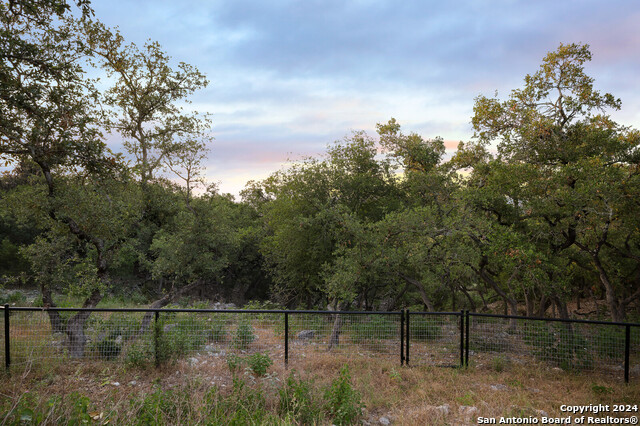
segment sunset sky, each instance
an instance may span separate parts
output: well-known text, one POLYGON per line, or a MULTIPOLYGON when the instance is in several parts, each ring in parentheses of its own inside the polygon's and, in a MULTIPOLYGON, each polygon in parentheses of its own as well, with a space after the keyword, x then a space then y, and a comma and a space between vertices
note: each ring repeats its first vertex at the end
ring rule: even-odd
POLYGON ((207 164, 207 179, 219 183, 222 191, 237 194, 249 179, 260 179, 279 169, 287 159, 322 153, 328 144, 360 128, 375 136, 375 124, 395 117, 406 132, 416 132, 428 138, 441 135, 451 147, 472 137, 470 121, 475 96, 481 95, 507 97, 511 89, 521 87, 525 74, 536 72, 543 56, 563 43, 577 42, 590 44, 594 60, 586 67, 598 90, 609 92, 622 99, 622 110, 612 115, 618 122, 640 128, 640 94, 638 79, 640 72, 640 4, 637 0, 471 1, 279 1, 231 0, 227 1, 93 0, 96 17, 109 26, 117 26, 126 39, 141 45, 148 39, 158 41, 174 60, 196 65, 210 80, 209 87, 193 96, 192 109, 213 113, 215 139, 207 164))

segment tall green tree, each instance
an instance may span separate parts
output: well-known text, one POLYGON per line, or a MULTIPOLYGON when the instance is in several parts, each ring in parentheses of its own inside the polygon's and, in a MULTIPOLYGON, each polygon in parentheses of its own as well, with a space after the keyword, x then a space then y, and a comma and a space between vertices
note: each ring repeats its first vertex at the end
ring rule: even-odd
MULTIPOLYGON (((613 320, 624 320, 626 307, 640 296, 637 229, 635 225, 638 195, 638 146, 640 139, 639 132, 614 123, 606 113, 606 109, 620 109, 620 100, 609 94, 602 94, 593 88, 593 79, 584 72, 584 64, 592 58, 587 45, 567 44, 548 54, 537 72, 526 76, 524 88, 513 90, 507 101, 481 96, 475 100, 473 123, 479 145, 497 143, 498 155, 495 160, 476 164, 471 182, 475 194, 476 206, 482 211, 488 212, 497 224, 510 229, 535 243, 538 260, 546 259, 543 269, 550 283, 565 282, 564 289, 552 288, 552 293, 559 307, 578 281, 567 280, 566 268, 573 262, 592 270, 604 290, 613 320)), ((505 254, 510 247, 508 242, 502 250, 505 254)))
MULTIPOLYGON (((0 91, 0 155, 7 162, 32 162, 38 165, 41 184, 26 188, 30 197, 22 200, 24 207, 33 206, 31 217, 44 214, 48 223, 45 228, 54 233, 66 232, 83 245, 90 246, 93 272, 96 277, 88 287, 83 307, 94 307, 102 299, 102 288, 107 279, 109 257, 123 234, 110 227, 122 221, 127 222, 131 214, 113 206, 111 182, 122 180, 126 172, 120 165, 119 158, 109 153, 103 141, 97 117, 97 92, 84 74, 82 61, 90 54, 84 41, 76 31, 77 23, 70 14, 70 6, 64 1, 26 1, 18 3, 0 3, 3 47, 0 66, 2 83, 0 91)), ((82 327, 89 315, 88 311, 81 311, 68 320, 65 326, 69 351, 72 356, 82 356, 86 342, 82 327)), ((41 280, 43 299, 46 306, 55 306, 47 282, 41 280)), ((52 311, 50 315, 54 329, 60 329, 59 319, 52 311)), ((86 2, 81 2, 84 20, 91 12, 86 2)), ((52 249, 56 245, 40 244, 45 240, 39 239, 35 242, 44 250, 52 249)))

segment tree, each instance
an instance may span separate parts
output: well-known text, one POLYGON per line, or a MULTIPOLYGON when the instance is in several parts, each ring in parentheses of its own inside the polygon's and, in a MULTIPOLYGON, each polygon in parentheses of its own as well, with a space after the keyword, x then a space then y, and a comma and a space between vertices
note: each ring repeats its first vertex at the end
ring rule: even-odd
POLYGON ((87 21, 83 29, 88 35, 88 43, 93 52, 101 59, 100 64, 110 77, 115 78, 115 84, 104 93, 104 103, 111 108, 106 111, 105 122, 109 130, 116 131, 122 136, 125 149, 136 158, 135 172, 140 176, 143 191, 159 169, 170 168, 186 181, 189 195, 192 183, 207 145, 211 139, 206 133, 210 126, 209 116, 202 117, 194 113, 185 113, 179 103, 188 101, 188 97, 196 91, 206 87, 209 81, 194 66, 180 62, 174 70, 170 65, 170 59, 157 42, 147 42, 141 50, 133 43, 126 45, 120 33, 108 29, 101 24, 87 21))
MULTIPOLYGON (((18 6, 12 2, 2 5, 2 87, 0 99, 0 155, 8 162, 32 162, 38 165, 44 188, 39 184, 27 189, 32 203, 23 203, 34 207, 29 217, 40 216, 51 236, 67 232, 84 248, 90 247, 93 279, 86 289, 85 308, 95 307, 102 297, 102 288, 106 284, 109 257, 124 236, 123 231, 135 216, 130 214, 125 200, 123 210, 113 205, 113 183, 125 181, 126 171, 121 166, 118 156, 111 155, 105 147, 96 117, 97 93, 83 72, 81 61, 90 53, 75 30, 77 24, 68 14, 70 8, 67 3, 56 1, 31 2, 27 1, 18 6)), ((90 313, 86 311, 80 311, 66 322, 65 328, 68 348, 72 356, 83 356, 85 343, 83 326, 90 313)), ((44 306, 54 306, 48 282, 41 280, 44 306)), ((38 239, 35 244, 52 254, 51 250, 55 245, 47 244, 45 239, 38 239)), ((54 312, 49 311, 53 329, 60 329, 59 319, 54 312)), ((81 2, 85 19, 91 12, 86 3, 81 2)))
POLYGON ((387 160, 378 161, 375 141, 362 132, 358 132, 344 142, 330 146, 324 159, 310 158, 272 176, 245 193, 258 207, 266 228, 266 235, 260 247, 274 282, 274 292, 281 295, 281 301, 288 304, 305 303, 310 306, 316 305, 323 301, 329 301, 334 304, 351 303, 346 294, 339 294, 326 285, 324 278, 338 256, 336 251, 341 244, 351 244, 351 235, 357 223, 368 223, 381 219, 387 211, 393 211, 399 204, 398 195, 391 165, 387 160))
MULTIPOLYGON (((604 113, 607 108, 620 109, 620 100, 607 93, 603 95, 593 88, 593 79, 585 74, 583 65, 592 58, 587 45, 567 44, 548 54, 536 74, 525 76, 525 88, 512 91, 509 100, 501 101, 480 96, 476 100, 472 122, 480 145, 497 142, 499 156, 494 160, 476 164, 470 182, 478 209, 490 213, 499 226, 508 227, 535 243, 539 261, 546 259, 544 268, 550 282, 561 282, 562 270, 573 262, 582 262, 582 266, 592 270, 604 288, 612 318, 622 321, 627 306, 640 296, 637 232, 635 210, 638 191, 638 148, 640 136, 637 131, 616 124, 604 113), (623 261, 616 260, 614 253, 623 254, 623 261)), ((567 280, 562 292, 557 286, 551 291, 559 308, 576 281, 567 280)))

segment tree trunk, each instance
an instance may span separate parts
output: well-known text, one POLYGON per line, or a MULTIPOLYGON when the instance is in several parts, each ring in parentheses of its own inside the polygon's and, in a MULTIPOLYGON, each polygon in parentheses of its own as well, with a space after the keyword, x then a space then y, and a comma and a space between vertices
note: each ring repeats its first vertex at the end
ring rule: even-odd
POLYGON ((609 307, 612 319, 615 322, 623 322, 625 319, 625 313, 624 306, 621 305, 616 295, 612 284, 609 279, 607 274, 597 255, 595 255, 593 260, 598 271, 600 280, 605 288, 606 300, 609 307))
POLYGON ((542 295, 540 299, 539 305, 538 312, 536 316, 542 318, 543 318, 547 309, 549 305, 549 299, 546 295, 542 295))
POLYGON ((533 317, 535 314, 533 295, 530 295, 528 291, 524 291, 525 302, 526 306, 526 316, 531 317, 533 317))
MULTIPOLYGON (((192 283, 188 285, 177 290, 174 289, 161 298, 153 302, 148 308, 151 309, 159 309, 171 303, 174 299, 191 290, 197 287, 202 284, 202 280, 197 280, 192 283)), ((137 336, 138 337, 142 335, 147 331, 152 320, 154 316, 154 312, 146 312, 142 320, 141 325, 138 331, 137 336)))
POLYGON ((339 339, 340 331, 342 323, 342 319, 340 314, 336 314, 335 317, 329 343, 328 350, 330 350, 335 346, 339 345, 339 339))
MULTIPOLYGON (((86 341, 86 337, 84 333, 84 326, 92 311, 79 311, 78 313, 68 320, 65 330, 67 336, 66 345, 69 355, 73 358, 80 358, 84 356, 86 341)), ((85 301, 82 308, 94 308, 102 298, 102 296, 99 290, 94 290, 91 294, 85 301)))
POLYGON ((468 300, 470 309, 472 312, 476 312, 477 308, 477 307, 473 299, 465 287, 461 285, 460 288, 460 289, 468 300))
POLYGON ((55 310, 51 310, 48 308, 57 308, 53 301, 51 289, 44 282, 41 286, 41 291, 42 295, 43 305, 49 317, 52 333, 60 333, 64 332, 64 325, 61 317, 59 311, 55 310))
POLYGON ((433 305, 427 294, 423 284, 420 281, 410 277, 401 273, 400 272, 399 276, 408 283, 414 285, 418 289, 421 298, 423 302, 427 308, 430 312, 436 312, 433 305))
MULTIPOLYGON (((339 338, 341 330, 342 323, 342 319, 341 314, 334 314, 334 322, 331 334, 329 343, 328 350, 330 350, 335 346, 339 345, 339 338)), ((345 311, 349 306, 351 304, 346 302, 340 305, 336 303, 333 308, 330 304, 328 307, 329 310, 340 310, 345 311)))

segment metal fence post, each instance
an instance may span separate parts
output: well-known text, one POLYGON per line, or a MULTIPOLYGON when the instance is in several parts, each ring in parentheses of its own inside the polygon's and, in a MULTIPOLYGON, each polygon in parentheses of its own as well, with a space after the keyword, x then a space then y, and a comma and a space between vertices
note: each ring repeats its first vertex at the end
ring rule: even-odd
POLYGON ((285 353, 284 357, 285 369, 289 368, 288 367, 289 345, 289 341, 288 337, 289 333, 289 323, 288 312, 285 312, 284 316, 285 326, 284 335, 285 333, 285 343, 284 347, 285 353))
POLYGON ((465 316, 466 316, 465 321, 465 340, 466 338, 465 347, 465 366, 468 367, 469 365, 469 357, 470 335, 470 314, 468 310, 467 309, 465 316))
POLYGON ((4 310, 4 325, 5 331, 4 329, 5 335, 5 365, 7 373, 11 372, 10 371, 10 332, 9 305, 5 303, 4 310))
POLYGON ((631 326, 626 324, 625 337, 625 348, 624 371, 624 377, 625 383, 629 383, 629 376, 630 348, 631 326))
POLYGON ((406 311, 406 348, 405 363, 408 367, 409 364, 410 356, 410 311, 408 308, 406 311))
POLYGON ((403 366, 405 361, 404 344, 404 338, 405 340, 404 331, 404 321, 405 311, 401 309, 400 314, 400 354, 401 366, 403 366))
POLYGON ((460 367, 464 367, 464 345, 465 341, 464 337, 465 337, 464 333, 465 329, 465 317, 464 310, 461 310, 460 313, 460 367))
POLYGON ((156 309, 154 319, 155 317, 154 332, 154 350, 155 366, 158 367, 160 362, 159 355, 159 335, 160 331, 159 316, 159 310, 158 312, 156 309))

